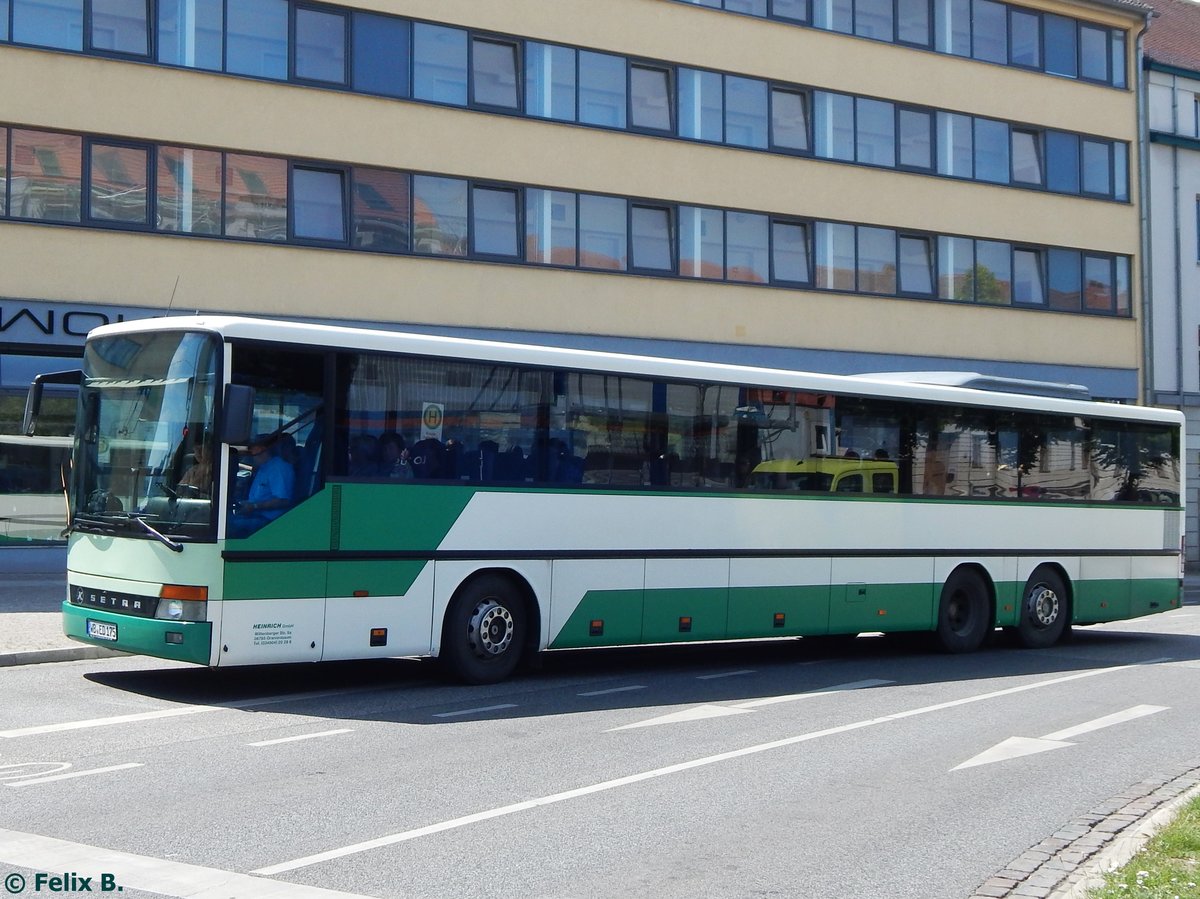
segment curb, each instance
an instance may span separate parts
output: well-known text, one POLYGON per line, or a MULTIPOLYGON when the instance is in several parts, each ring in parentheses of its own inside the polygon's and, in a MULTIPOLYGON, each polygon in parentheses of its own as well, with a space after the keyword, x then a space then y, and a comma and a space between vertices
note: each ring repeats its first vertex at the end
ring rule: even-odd
POLYGON ((1050 837, 1023 853, 976 889, 969 899, 1083 899, 1087 891, 1100 885, 1104 874, 1126 863, 1160 829, 1171 821, 1180 806, 1200 793, 1200 764, 1198 760, 1163 776, 1144 780, 1070 822, 1050 837))
POLYGON ((53 649, 0 653, 0 668, 6 667, 56 662, 89 660, 127 656, 127 653, 93 646, 80 646, 53 649))

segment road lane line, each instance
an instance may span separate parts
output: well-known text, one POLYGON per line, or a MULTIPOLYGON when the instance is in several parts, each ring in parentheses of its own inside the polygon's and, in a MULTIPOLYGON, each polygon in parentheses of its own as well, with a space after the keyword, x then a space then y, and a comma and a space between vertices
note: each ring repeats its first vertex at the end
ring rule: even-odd
POLYGON ((767 697, 735 704, 732 708, 746 709, 793 701, 854 690, 883 686, 895 683, 894 681, 878 679, 867 679, 861 681, 851 682, 802 693, 767 697))
POLYGON ((632 685, 630 686, 625 686, 586 692, 575 694, 580 697, 593 697, 642 690, 648 688, 644 685, 632 685))
POLYGON ((126 890, 135 889, 178 899, 229 899, 232 895, 242 899, 369 899, 365 896, 293 883, 267 880, 245 874, 97 847, 29 833, 0 829, 0 863, 43 871, 111 872, 116 884, 126 890))
POLYGON ((757 673, 753 670, 748 669, 697 676, 698 680, 708 680, 747 675, 757 673))
POLYGON ((288 737, 248 743, 247 745, 257 747, 268 746, 336 735, 353 732, 353 729, 345 728, 299 735, 288 737))
POLYGON ((1164 711, 1168 708, 1154 705, 1140 705, 1043 736, 1041 739, 1055 741, 1066 741, 1083 734, 1164 711))
POLYGON ((433 717, 440 718, 446 718, 464 716, 518 707, 513 703, 500 704, 455 711, 439 713, 434 714, 433 717))
POLYGON ((139 767, 144 767, 143 763, 126 763, 118 765, 94 769, 90 769, 40 777, 7 783, 4 785, 11 788, 18 788, 32 785, 65 780, 139 767))
POLYGON ((270 876, 359 853, 400 843, 532 809, 559 803, 678 773, 891 722, 1079 680, 1173 660, 1164 658, 1141 663, 1086 671, 954 700, 811 732, 683 762, 452 819, 303 857, 258 869, 250 873, 270 876))

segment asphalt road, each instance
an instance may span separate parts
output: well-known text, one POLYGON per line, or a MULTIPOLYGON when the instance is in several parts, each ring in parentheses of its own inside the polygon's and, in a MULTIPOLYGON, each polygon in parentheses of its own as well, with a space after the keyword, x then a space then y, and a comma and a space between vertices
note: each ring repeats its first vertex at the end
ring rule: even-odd
POLYGON ((550 655, 542 669, 499 686, 470 688, 445 684, 431 664, 408 660, 212 671, 133 657, 0 669, 0 875, 47 870, 93 877, 92 895, 106 872, 134 899, 142 895, 450 897, 779 897, 961 899, 1008 862, 1074 817, 1148 776, 1195 759, 1200 729, 1200 605, 1148 619, 1078 630, 1072 643, 1036 653, 998 643, 974 656, 944 656, 911 639, 864 637, 838 648, 791 641, 550 655))

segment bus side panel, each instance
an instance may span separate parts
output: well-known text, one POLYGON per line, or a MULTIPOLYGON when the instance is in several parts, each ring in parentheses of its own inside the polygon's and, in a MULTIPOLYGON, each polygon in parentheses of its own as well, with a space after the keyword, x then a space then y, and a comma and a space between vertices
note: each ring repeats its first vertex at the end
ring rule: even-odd
POLYGON ((1073 585, 1073 623, 1089 623, 1121 619, 1129 616, 1131 593, 1131 558, 1126 557, 1089 557, 1081 560, 1080 577, 1073 585))
POLYGON ((396 560, 333 563, 329 564, 324 653, 324 659, 365 658, 428 654, 431 649, 431 628, 434 570, 432 562, 396 560))
POLYGON ((277 599, 224 600, 221 612, 220 651, 216 665, 267 664, 289 662, 314 662, 322 659, 325 601, 323 597, 296 598, 290 597, 277 599))
POLYGON ((933 583, 934 558, 929 557, 889 557, 885 558, 836 558, 832 560, 829 634, 932 629, 936 610, 936 592, 933 583))
POLYGON ((725 558, 710 559, 654 559, 646 561, 646 586, 643 617, 643 641, 652 643, 694 640, 724 639, 727 634, 729 594, 729 560, 725 558))
POLYGON ((827 558, 783 559, 739 559, 731 559, 728 636, 732 638, 777 636, 822 635, 828 633, 831 560, 827 558))
POLYGON ((642 638, 645 562, 641 559, 614 559, 610 560, 560 560, 552 563, 552 589, 549 616, 549 645, 553 648, 566 648, 640 643, 642 638))
POLYGON ((440 655, 442 628, 449 605, 460 586, 475 573, 483 571, 496 571, 507 572, 528 585, 537 604, 540 623, 538 646, 545 647, 547 642, 550 616, 547 612, 551 581, 551 564, 549 560, 526 559, 491 563, 484 563, 468 561, 440 561, 435 563, 431 623, 430 644, 432 655, 440 655))
POLYGON ((1137 617, 1161 612, 1180 607, 1182 600, 1182 585, 1180 579, 1180 561, 1178 555, 1166 555, 1147 557, 1134 557, 1132 561, 1130 616, 1137 617))

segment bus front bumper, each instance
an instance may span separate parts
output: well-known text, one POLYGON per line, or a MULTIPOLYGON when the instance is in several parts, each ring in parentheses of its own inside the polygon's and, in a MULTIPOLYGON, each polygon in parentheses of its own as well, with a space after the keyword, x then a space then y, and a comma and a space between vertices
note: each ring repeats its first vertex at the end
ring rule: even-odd
POLYGON ((68 637, 79 642, 126 652, 207 665, 210 659, 212 634, 212 625, 208 622, 187 622, 138 617, 72 605, 68 600, 63 602, 63 632, 68 637))

